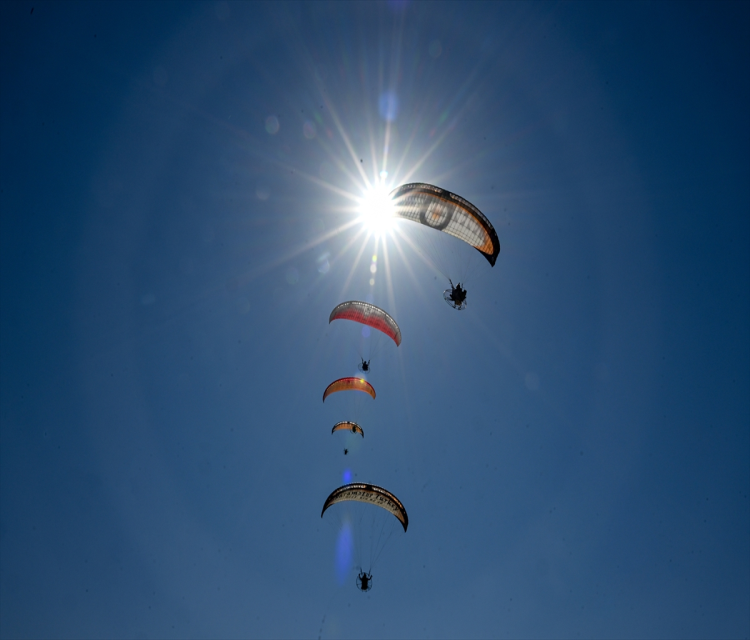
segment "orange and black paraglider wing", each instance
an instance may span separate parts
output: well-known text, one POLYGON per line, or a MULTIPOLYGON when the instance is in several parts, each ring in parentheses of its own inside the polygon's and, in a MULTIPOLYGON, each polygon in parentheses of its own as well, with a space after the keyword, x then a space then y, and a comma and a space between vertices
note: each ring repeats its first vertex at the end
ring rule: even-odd
POLYGON ((424 183, 410 183, 398 187, 389 194, 393 201, 395 216, 413 221, 453 236, 469 244, 482 253, 493 267, 500 250, 500 245, 496 231, 484 214, 470 202, 455 194, 436 186, 424 183))

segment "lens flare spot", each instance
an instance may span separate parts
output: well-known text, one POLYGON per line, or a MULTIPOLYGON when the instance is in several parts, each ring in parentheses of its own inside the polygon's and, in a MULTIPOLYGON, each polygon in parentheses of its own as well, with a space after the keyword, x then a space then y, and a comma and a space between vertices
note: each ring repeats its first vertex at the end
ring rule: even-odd
POLYGON ((274 115, 271 115, 266 118, 265 123, 265 128, 267 132, 271 135, 275 135, 279 131, 280 127, 280 123, 278 118, 274 115))
POLYGON ((336 550, 336 576, 340 585, 343 585, 346 578, 352 566, 353 544, 352 528, 350 522, 344 521, 337 537, 336 550))
POLYGON ((327 273, 330 269, 330 263, 328 259, 330 256, 330 252, 326 252, 317 259, 317 269, 319 273, 323 274, 327 273))
POLYGON ((370 335, 370 328, 367 326, 363 326, 361 332, 361 333, 364 338, 368 338, 370 335))
POLYGON ((343 473, 343 483, 348 485, 351 481, 352 477, 351 470, 349 469, 345 469, 343 473))
POLYGON ((397 117, 398 111, 398 99, 395 93, 387 90, 386 92, 382 93, 379 99, 379 112, 382 118, 387 121, 393 121, 397 117))
POLYGON ((304 123, 303 128, 303 134, 305 138, 309 140, 314 138, 316 136, 317 130, 316 126, 314 122, 308 120, 304 123))
POLYGON ((298 270, 292 267, 287 270, 285 278, 288 284, 293 285, 298 283, 300 278, 298 270))

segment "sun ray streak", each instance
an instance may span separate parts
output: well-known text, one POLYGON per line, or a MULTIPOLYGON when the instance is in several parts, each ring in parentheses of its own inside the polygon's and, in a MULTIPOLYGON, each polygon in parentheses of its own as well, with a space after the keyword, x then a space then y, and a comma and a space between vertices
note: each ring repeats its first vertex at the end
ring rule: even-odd
POLYGON ((345 293, 353 277, 360 260, 365 249, 369 241, 371 234, 368 233, 355 259, 351 269, 342 287, 339 297, 342 297, 345 293))
MULTIPOLYGON (((327 144, 320 142, 320 145, 334 164, 349 180, 351 184, 362 190, 367 190, 372 185, 365 177, 361 182, 353 172, 348 169, 344 161, 335 153, 331 150, 327 144)), ((363 170, 360 170, 360 177, 362 174, 363 170)), ((358 162, 358 167, 360 166, 358 162)))
POLYGON ((379 163, 377 155, 377 147, 374 132, 371 126, 368 133, 370 141, 370 151, 371 161, 373 168, 373 181, 377 181, 379 172, 378 167, 379 163))
MULTIPOLYGON (((403 32, 405 19, 403 13, 399 20, 394 25, 394 35, 391 53, 392 64, 390 74, 392 81, 389 91, 395 94, 395 85, 400 75, 403 32)), ((386 120, 386 125, 383 146, 382 171, 387 171, 390 147, 392 120, 386 120)))
POLYGON ((392 315, 397 316, 397 310, 393 288, 393 284, 391 274, 390 263, 387 243, 384 240, 383 245, 383 251, 386 282, 386 290, 388 303, 392 315))
POLYGON ((434 263, 408 236, 400 230, 396 229, 397 232, 401 237, 410 247, 421 260, 434 272, 443 276, 444 275, 441 269, 436 265, 434 263))
POLYGON ((295 172, 302 177, 317 185, 322 187, 338 195, 346 198, 355 202, 359 202, 359 198, 351 192, 336 186, 311 174, 295 169, 295 172))
POLYGON ((401 258, 403 265, 412 281, 414 286, 414 289, 426 305, 427 301, 427 297, 421 284, 415 274, 403 249, 395 236, 393 238, 395 247, 401 258))
POLYGON ((366 233, 366 229, 362 228, 346 243, 346 244, 338 253, 338 254, 329 261, 332 267, 339 260, 344 257, 349 250, 360 237, 362 235, 366 233))
MULTIPOLYGON (((399 175, 405 162, 406 162, 408 155, 412 145, 416 139, 421 124, 422 116, 418 114, 410 135, 402 152, 400 160, 393 173, 394 178, 399 175)), ((403 180, 404 183, 407 180, 403 180)))
POLYGON ((270 270, 313 248, 357 224, 357 220, 352 220, 307 242, 267 263, 258 266, 243 274, 238 280, 243 285, 264 274, 270 270))
POLYGON ((354 147, 344 127, 332 102, 329 98, 321 82, 316 80, 319 90, 333 120, 336 128, 343 141, 345 146, 349 152, 351 158, 358 170, 364 184, 369 188, 369 181, 363 168, 358 160, 354 147))
MULTIPOLYGON (((370 186, 369 181, 363 168, 359 162, 353 145, 340 118, 337 110, 326 89, 324 82, 316 71, 311 53, 300 43, 302 51, 303 63, 307 67, 307 72, 313 79, 315 85, 320 94, 321 98, 326 106, 329 114, 354 164, 355 165, 366 188, 370 186)), ((351 176, 355 185, 358 181, 351 176)), ((330 157, 337 157, 333 155, 330 157)))
POLYGON ((414 174, 427 160, 432 155, 452 131, 455 120, 445 130, 428 150, 407 173, 403 178, 403 182, 408 182, 414 174))
MULTIPOLYGON (((438 148, 455 127, 461 116, 467 111, 470 100, 465 100, 462 108, 456 113, 455 113, 448 126, 435 142, 402 179, 403 182, 409 182, 411 177, 438 148)), ((472 83, 474 83, 481 67, 481 62, 468 76, 462 86, 459 88, 453 101, 454 106, 460 95, 462 97, 468 90, 472 83)), ((407 144, 407 148, 402 155, 402 162, 398 165, 395 173, 399 174, 403 164, 403 160, 406 156, 406 151, 411 145, 418 127, 414 127, 412 136, 407 144)))

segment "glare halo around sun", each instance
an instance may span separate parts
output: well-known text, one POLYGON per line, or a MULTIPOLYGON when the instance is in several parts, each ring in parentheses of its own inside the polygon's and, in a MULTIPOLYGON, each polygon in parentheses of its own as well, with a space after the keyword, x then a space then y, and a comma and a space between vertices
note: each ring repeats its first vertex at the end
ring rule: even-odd
POLYGON ((360 219, 371 234, 379 237, 387 233, 392 229, 394 221, 394 207, 391 199, 389 196, 389 188, 382 180, 378 180, 368 188, 361 200, 359 207, 360 219))

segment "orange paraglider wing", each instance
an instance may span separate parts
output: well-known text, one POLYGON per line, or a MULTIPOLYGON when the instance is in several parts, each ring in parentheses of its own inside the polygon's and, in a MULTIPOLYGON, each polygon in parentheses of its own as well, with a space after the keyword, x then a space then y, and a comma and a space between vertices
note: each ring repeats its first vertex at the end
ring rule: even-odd
POLYGON ((333 433, 337 431, 350 431, 354 433, 358 433, 364 438, 364 432, 362 428, 356 423, 351 421, 341 421, 334 425, 332 432, 333 433))
POLYGON ((341 391, 354 390, 361 391, 366 393, 375 399, 376 395, 375 391, 371 384, 362 378, 352 377, 345 377, 337 380, 328 385, 323 395, 323 402, 331 394, 341 391))

